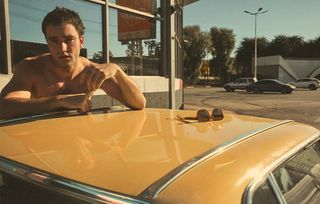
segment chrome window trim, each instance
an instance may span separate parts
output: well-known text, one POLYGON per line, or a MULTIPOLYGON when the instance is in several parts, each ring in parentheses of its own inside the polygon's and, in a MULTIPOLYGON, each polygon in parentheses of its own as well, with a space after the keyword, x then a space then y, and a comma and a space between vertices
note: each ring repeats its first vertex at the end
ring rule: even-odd
POLYGON ((150 200, 148 199, 153 199, 158 196, 159 193, 163 190, 171 183, 177 179, 180 176, 199 164, 224 151, 237 144, 255 135, 281 125, 286 124, 292 122, 292 120, 285 120, 283 121, 278 121, 271 124, 266 127, 263 127, 259 129, 243 134, 237 136, 232 139, 221 144, 216 147, 212 148, 201 154, 185 162, 171 171, 161 178, 152 184, 138 196, 138 198, 145 199, 150 200))
POLYGON ((29 182, 45 188, 52 191, 63 194, 69 197, 88 202, 93 203, 125 203, 144 204, 148 204, 149 202, 143 200, 139 200, 135 198, 101 189, 74 181, 55 175, 44 172, 24 165, 4 158, 0 156, 0 170, 29 182))
POLYGON ((277 201, 281 204, 286 204, 286 200, 285 202, 283 195, 282 197, 281 191, 279 187, 273 174, 274 173, 270 173, 267 179, 269 184, 270 184, 271 187, 275 196, 276 196, 277 201))
MULTIPOLYGON (((317 133, 302 143, 301 143, 294 148, 289 151, 273 162, 262 171, 246 188, 243 198, 243 203, 248 204, 252 204, 252 200, 254 192, 263 179, 267 176, 269 177, 272 173, 272 171, 278 167, 280 165, 295 155, 296 153, 318 141, 320 137, 319 133, 317 133)), ((275 195, 280 194, 282 198, 282 195, 278 188, 273 188, 275 195)), ((275 183, 268 183, 271 185, 278 185, 275 183)), ((269 180, 267 181, 273 181, 271 180, 267 179, 269 180)))

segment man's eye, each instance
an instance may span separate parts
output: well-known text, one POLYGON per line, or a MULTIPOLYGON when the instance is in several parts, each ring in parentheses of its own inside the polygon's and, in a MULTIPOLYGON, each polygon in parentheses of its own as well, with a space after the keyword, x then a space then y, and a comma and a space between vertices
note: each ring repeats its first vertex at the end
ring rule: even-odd
POLYGON ((68 43, 73 42, 74 39, 72 38, 68 38, 64 40, 66 41, 64 42, 70 42, 68 43))

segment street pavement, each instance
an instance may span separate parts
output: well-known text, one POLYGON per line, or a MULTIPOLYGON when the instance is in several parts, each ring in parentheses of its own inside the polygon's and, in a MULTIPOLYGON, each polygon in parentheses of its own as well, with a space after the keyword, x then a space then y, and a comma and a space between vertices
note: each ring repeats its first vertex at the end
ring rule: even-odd
POLYGON ((218 107, 222 108, 225 111, 230 111, 238 114, 251 115, 255 116, 286 120, 289 119, 308 124, 320 129, 320 89, 313 91, 306 89, 298 89, 291 94, 271 93, 255 94, 240 90, 233 92, 226 92, 222 87, 188 87, 184 89, 184 109, 196 109, 205 108, 210 109, 218 107))

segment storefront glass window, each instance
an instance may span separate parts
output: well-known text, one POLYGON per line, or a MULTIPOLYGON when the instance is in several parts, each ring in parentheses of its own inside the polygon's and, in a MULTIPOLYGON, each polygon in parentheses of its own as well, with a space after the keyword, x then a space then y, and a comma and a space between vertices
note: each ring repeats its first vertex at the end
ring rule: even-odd
POLYGON ((109 35, 110 61, 121 65, 129 75, 145 75, 143 76, 152 75, 159 75, 160 63, 160 22, 152 19, 121 12, 114 9, 110 9, 109 16, 109 35))
POLYGON ((84 38, 85 36, 85 45, 81 52, 81 55, 97 61, 101 58, 102 48, 102 12, 101 5, 79 0, 52 0, 48 1, 38 0, 9 0, 10 29, 11 33, 12 52, 13 64, 17 63, 23 58, 40 54, 48 51, 46 44, 46 42, 41 30, 41 24, 43 19, 47 13, 55 8, 56 6, 69 8, 78 12, 86 28, 84 38))

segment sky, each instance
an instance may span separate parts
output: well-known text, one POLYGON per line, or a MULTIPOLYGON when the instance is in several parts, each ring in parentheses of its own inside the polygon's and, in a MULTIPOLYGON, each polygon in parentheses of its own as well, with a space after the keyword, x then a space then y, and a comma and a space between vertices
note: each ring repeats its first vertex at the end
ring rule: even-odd
POLYGON ((184 26, 193 25, 199 25, 202 31, 208 31, 213 27, 232 29, 234 34, 236 35, 236 49, 243 38, 254 38, 255 20, 253 16, 243 12, 244 11, 256 12, 261 7, 269 12, 257 16, 257 37, 265 37, 270 41, 277 35, 295 36, 294 35, 302 36, 306 41, 320 36, 320 11, 320 0, 200 0, 192 4, 185 6, 183 16, 184 26))
MULTIPOLYGON (((245 10, 255 12, 261 7, 269 12, 259 15, 258 14, 257 37, 265 37, 270 41, 277 35, 283 34, 291 36, 296 35, 302 36, 306 41, 320 36, 320 26, 318 22, 320 18, 320 0, 200 0, 184 7, 184 26, 191 25, 199 25, 202 31, 208 31, 213 27, 232 29, 236 37, 236 48, 244 37, 254 38, 254 17, 243 12, 245 10)), ((88 55, 92 55, 96 52, 102 50, 102 46, 101 9, 99 5, 77 0, 9 0, 10 26, 12 39, 34 42, 46 42, 41 32, 40 24, 46 13, 57 5, 62 5, 76 10, 82 18, 86 26, 85 41, 85 47, 88 48, 88 55)), ((113 48, 113 55, 118 56, 122 56, 127 45, 122 45, 117 40, 117 16, 114 10, 110 10, 110 47, 113 48)), ((158 21, 157 26, 157 40, 160 41, 160 30, 158 21)), ((157 0, 158 4, 161 0, 157 0)))

